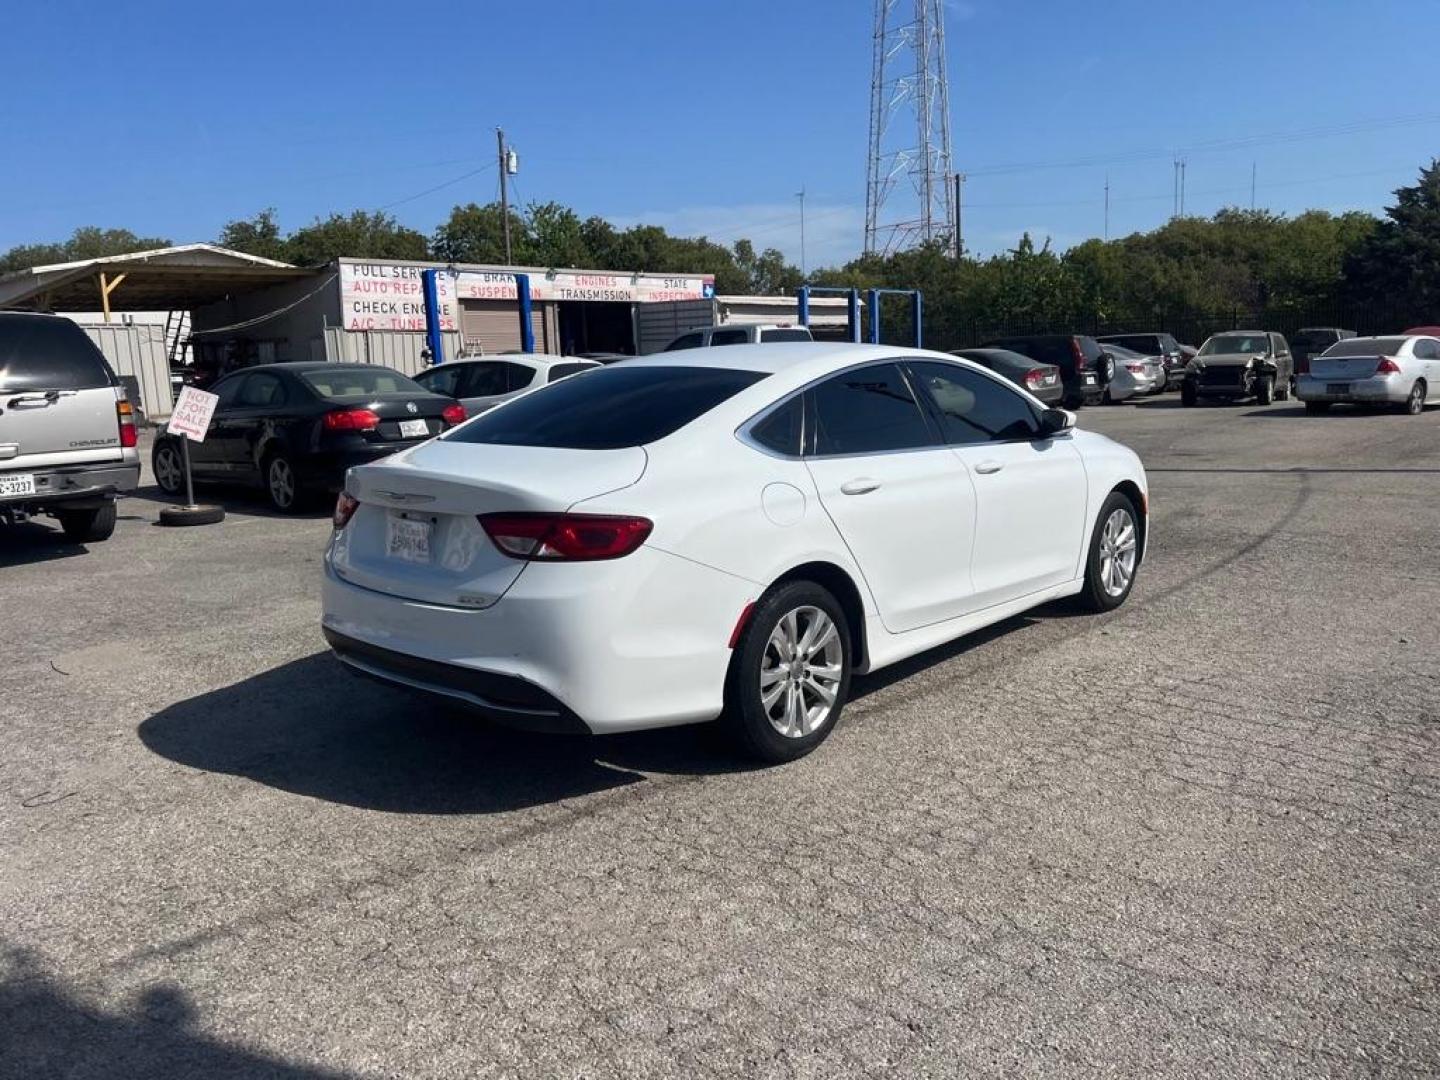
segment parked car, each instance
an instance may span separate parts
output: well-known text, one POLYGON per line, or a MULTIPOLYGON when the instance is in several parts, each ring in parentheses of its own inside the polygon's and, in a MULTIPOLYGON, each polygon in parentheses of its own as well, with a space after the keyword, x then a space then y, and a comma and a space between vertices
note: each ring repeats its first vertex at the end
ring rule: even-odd
POLYGON ((534 388, 601 366, 597 361, 542 354, 517 353, 497 357, 454 360, 426 369, 415 376, 415 381, 427 390, 460 400, 469 415, 474 416, 510 398, 534 388))
POLYGON ((0 523, 14 525, 41 513, 57 519, 67 538, 77 542, 100 542, 112 535, 117 519, 116 498, 137 488, 140 470, 133 407, 102 353, 74 321, 60 316, 0 311, 0 523))
POLYGON ((1136 454, 1098 434, 1073 429, 1074 414, 1051 409, 982 367, 949 355, 897 348, 821 343, 653 354, 542 388, 423 445, 351 472, 337 506, 323 573, 323 631, 338 658, 360 673, 449 698, 523 727, 605 733, 721 718, 747 749, 767 762, 798 758, 827 737, 841 713, 853 673, 873 671, 1054 598, 1078 594, 1092 611, 1112 610, 1128 597, 1146 549, 1147 478, 1136 454))
POLYGON ((1113 362, 1106 357, 1097 342, 1091 337, 1079 335, 1045 334, 996 339, 983 344, 981 348, 1000 348, 1020 353, 1040 362, 1052 364, 1060 369, 1065 392, 1064 403, 1066 408, 1074 409, 1101 401, 1105 387, 1113 373, 1113 362))
MULTIPOLYGON (((346 470, 421 443, 466 419, 465 408, 450 397, 430 392, 399 372, 377 365, 312 362, 259 365, 220 378, 211 391, 220 397, 205 441, 189 445, 192 474, 196 480, 228 481, 262 486, 273 508, 285 514, 303 508, 312 492, 340 490, 346 470)), ((167 494, 177 494, 185 487, 180 437, 160 433, 152 449, 152 467, 158 486, 167 494)))
POLYGON ((1294 364, 1294 372, 1296 377, 1307 372, 1310 359, 1323 353, 1338 342, 1356 337, 1356 331, 1337 328, 1323 327, 1302 328, 1288 338, 1294 364))
POLYGON ((713 326, 691 328, 671 340, 662 351, 672 351, 690 348, 742 344, 812 341, 813 337, 808 327, 783 324, 722 324, 713 326))
POLYGON ((1185 365, 1188 361, 1180 344, 1173 336, 1167 333, 1117 333, 1097 336, 1096 340, 1102 345, 1118 345, 1144 356, 1160 357, 1166 374, 1166 389, 1179 384, 1185 365))
POLYGON ((1411 415, 1419 415, 1427 404, 1440 402, 1440 337, 1410 336, 1351 338, 1333 345, 1318 357, 1312 358, 1309 372, 1297 377, 1297 395, 1309 412, 1323 412, 1336 402, 1397 406, 1411 415))
POLYGON ((1168 380, 1162 357, 1157 355, 1146 356, 1120 345, 1109 344, 1102 347, 1113 361, 1113 376, 1105 388, 1103 398, 1106 403, 1117 403, 1138 396, 1146 396, 1165 392, 1168 380))
POLYGON ((1202 397, 1234 401, 1253 396, 1258 404, 1268 405, 1275 400, 1285 400, 1290 396, 1293 365, 1290 350, 1283 336, 1277 333, 1260 331, 1234 331, 1212 335, 1201 346, 1196 356, 1187 366, 1181 389, 1182 405, 1194 407, 1202 397))
POLYGON ((1425 336, 1440 338, 1440 326, 1422 326, 1410 328, 1404 331, 1404 336, 1410 336, 1414 335, 1425 336))
POLYGON ((1048 407, 1060 406, 1064 396, 1064 389, 1059 368, 1052 364, 1041 363, 1019 353, 1003 349, 974 348, 954 351, 950 354, 974 362, 1006 378, 1029 392, 1048 407))

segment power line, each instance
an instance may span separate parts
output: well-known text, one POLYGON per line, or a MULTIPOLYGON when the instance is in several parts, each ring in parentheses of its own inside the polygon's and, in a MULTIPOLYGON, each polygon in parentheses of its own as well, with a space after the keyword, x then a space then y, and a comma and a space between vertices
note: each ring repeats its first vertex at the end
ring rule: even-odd
POLYGON ((490 162, 480 167, 424 190, 378 207, 379 210, 386 210, 396 207, 462 182, 475 176, 495 166, 496 162, 490 162))

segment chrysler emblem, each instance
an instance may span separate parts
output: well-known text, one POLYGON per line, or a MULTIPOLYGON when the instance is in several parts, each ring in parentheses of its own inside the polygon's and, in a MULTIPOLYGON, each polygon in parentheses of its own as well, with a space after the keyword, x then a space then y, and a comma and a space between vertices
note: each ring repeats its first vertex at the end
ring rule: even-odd
POLYGON ((414 413, 418 412, 418 406, 413 402, 407 402, 406 405, 407 409, 410 413, 414 413))

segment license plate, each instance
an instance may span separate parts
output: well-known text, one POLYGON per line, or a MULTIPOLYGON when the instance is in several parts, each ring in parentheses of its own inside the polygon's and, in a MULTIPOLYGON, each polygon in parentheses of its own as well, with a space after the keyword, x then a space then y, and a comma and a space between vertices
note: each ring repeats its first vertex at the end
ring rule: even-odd
POLYGON ((1326 395, 1346 395, 1351 392, 1351 383, 1326 383, 1326 395))
POLYGON ((425 419, 412 419, 410 420, 400 420, 399 427, 401 436, 406 438, 423 436, 428 434, 428 427, 425 419))
POLYGON ((15 474, 6 476, 0 476, 0 497, 32 495, 36 492, 35 481, 33 474, 15 474))
POLYGON ((392 516, 387 519, 387 555, 398 560, 419 563, 428 563, 430 559, 431 522, 392 516))
POLYGON ((1094 373, 1090 371, 1086 371, 1083 376, 1083 385, 1092 385, 1095 383, 1096 377, 1094 373))

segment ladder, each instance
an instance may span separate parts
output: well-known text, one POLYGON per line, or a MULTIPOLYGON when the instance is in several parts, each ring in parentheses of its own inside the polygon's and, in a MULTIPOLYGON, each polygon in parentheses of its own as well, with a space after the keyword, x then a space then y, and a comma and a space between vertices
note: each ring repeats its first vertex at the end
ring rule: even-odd
POLYGON ((168 364, 172 367, 183 365, 189 345, 190 314, 188 310, 176 311, 167 312, 164 334, 168 364))

